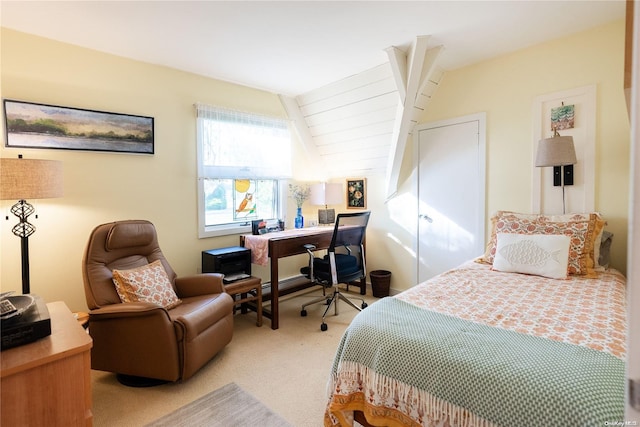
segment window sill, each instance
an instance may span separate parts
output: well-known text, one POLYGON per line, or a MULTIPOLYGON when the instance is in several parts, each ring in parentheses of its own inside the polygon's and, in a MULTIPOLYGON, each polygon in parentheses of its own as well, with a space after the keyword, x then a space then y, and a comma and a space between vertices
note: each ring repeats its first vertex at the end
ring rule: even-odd
POLYGON ((236 234, 246 234, 251 233, 251 225, 240 225, 230 224, 228 225, 212 226, 204 227, 204 229, 200 228, 199 231, 199 238, 201 239, 205 238, 218 237, 236 234))

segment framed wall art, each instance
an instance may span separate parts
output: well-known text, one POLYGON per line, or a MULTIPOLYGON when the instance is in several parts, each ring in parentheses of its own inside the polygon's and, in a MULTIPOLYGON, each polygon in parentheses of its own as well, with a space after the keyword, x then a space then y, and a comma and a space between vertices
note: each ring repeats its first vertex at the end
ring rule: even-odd
POLYGON ((12 147, 62 149, 154 154, 154 117, 149 117, 123 114, 9 100, 4 100, 4 109, 6 136, 5 147, 12 147))
POLYGON ((366 209, 366 178, 353 178, 346 180, 347 194, 347 209, 366 209))
POLYGON ((551 109, 551 131, 558 130, 573 129, 575 124, 575 105, 564 105, 564 101, 560 107, 551 109))

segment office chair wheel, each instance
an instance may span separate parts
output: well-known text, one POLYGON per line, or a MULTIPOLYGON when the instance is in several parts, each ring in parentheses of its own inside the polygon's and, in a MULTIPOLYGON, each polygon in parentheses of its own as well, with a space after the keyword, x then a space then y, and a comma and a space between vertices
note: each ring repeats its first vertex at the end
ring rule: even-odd
POLYGON ((368 307, 368 304, 365 302, 363 302, 361 306, 362 309, 364 309, 368 307))
POLYGON ((306 317, 307 315, 307 311, 304 309, 302 309, 300 313, 301 317, 306 317))
POLYGON ((321 326, 321 331, 327 331, 328 327, 329 326, 325 323, 322 323, 321 326))

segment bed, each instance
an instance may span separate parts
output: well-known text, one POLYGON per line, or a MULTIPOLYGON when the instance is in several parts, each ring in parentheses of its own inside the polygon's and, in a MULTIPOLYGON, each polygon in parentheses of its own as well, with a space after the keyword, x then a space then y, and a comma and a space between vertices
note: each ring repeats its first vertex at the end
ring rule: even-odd
POLYGON ((498 212, 492 219, 492 232, 486 254, 393 297, 381 299, 357 315, 342 337, 333 365, 328 389, 329 397, 324 419, 325 426, 352 426, 354 417, 366 424, 380 426, 548 426, 552 425, 601 426, 624 421, 624 387, 626 326, 625 279, 617 270, 607 268, 602 256, 604 220, 597 214, 546 216, 498 212))

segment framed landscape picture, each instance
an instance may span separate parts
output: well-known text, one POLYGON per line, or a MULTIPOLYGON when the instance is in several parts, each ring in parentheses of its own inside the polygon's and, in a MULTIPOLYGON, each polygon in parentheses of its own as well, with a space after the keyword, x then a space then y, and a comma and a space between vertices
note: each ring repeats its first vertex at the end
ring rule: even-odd
POLYGON ((6 138, 5 147, 15 147, 61 149, 154 154, 154 118, 150 117, 122 114, 9 100, 4 100, 6 138))
POLYGON ((346 183, 347 191, 347 209, 366 209, 366 178, 353 178, 351 179, 347 179, 346 183))

